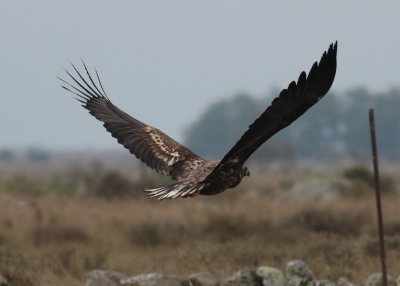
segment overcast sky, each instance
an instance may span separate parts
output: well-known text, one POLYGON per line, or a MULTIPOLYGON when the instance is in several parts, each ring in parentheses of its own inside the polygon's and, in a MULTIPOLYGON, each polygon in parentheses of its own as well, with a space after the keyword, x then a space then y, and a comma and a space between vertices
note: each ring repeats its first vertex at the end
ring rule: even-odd
POLYGON ((400 84, 400 1, 326 1, 318 0, 306 1, 166 0, 126 1, 76 0, 60 1, 29 0, 23 1, 3 1, 0 7, 0 81, 1 85, 0 124, 0 148, 22 148, 34 146, 59 150, 118 148, 117 142, 103 128, 100 123, 87 113, 68 93, 61 89, 57 76, 65 76, 63 68, 70 69, 69 61, 79 66, 82 57, 90 67, 98 68, 104 86, 113 103, 140 120, 157 127, 176 139, 181 140, 183 128, 195 120, 210 103, 242 91, 246 91, 261 97, 273 88, 283 89, 304 70, 308 71, 314 61, 319 60, 322 53, 335 40, 339 41, 337 76, 332 88, 339 91, 362 85, 374 91, 383 91, 400 84))

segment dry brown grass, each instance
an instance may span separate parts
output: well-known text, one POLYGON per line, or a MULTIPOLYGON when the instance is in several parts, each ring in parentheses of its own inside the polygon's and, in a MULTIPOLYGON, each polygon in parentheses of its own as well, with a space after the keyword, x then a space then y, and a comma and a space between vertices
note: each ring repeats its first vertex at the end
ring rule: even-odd
MULTIPOLYGON (((32 285, 41 282, 53 285, 83 285, 85 272, 97 268, 110 269, 131 275, 158 271, 185 276, 194 272, 211 271, 222 278, 241 268, 252 268, 264 264, 282 268, 291 259, 302 259, 308 263, 318 277, 336 280, 339 276, 347 276, 362 283, 368 275, 379 270, 379 260, 377 250, 374 194, 360 198, 347 197, 325 200, 300 201, 282 198, 277 192, 284 192, 300 178, 295 173, 289 178, 276 177, 273 173, 268 177, 257 177, 251 182, 217 196, 159 202, 145 197, 107 200, 85 194, 85 179, 73 183, 73 195, 61 195, 48 189, 51 184, 40 182, 31 183, 41 192, 27 195, 23 188, 29 188, 29 180, 24 178, 22 188, 15 180, 11 189, 7 187, 7 182, 1 182, 0 199, 0 273, 16 285, 32 285), (253 191, 261 186, 265 192, 253 191)), ((400 258, 400 231, 398 215, 399 196, 395 193, 383 197, 384 215, 388 227, 387 238, 388 272, 395 276, 400 258)), ((303 179, 314 174, 313 172, 302 175, 303 179)))

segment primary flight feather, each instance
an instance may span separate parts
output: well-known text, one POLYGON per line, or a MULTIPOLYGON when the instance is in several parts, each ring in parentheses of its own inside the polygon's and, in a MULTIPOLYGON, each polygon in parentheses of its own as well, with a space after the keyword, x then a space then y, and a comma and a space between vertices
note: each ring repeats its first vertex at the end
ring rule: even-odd
POLYGON ((132 117, 112 104, 104 90, 97 72, 94 79, 83 62, 86 78, 73 66, 76 76, 66 71, 72 81, 68 82, 60 78, 64 84, 63 88, 75 94, 84 107, 95 117, 104 123, 103 126, 126 148, 139 159, 151 168, 178 181, 174 184, 154 189, 145 190, 149 196, 164 199, 192 197, 198 194, 207 195, 213 195, 238 185, 244 176, 248 176, 250 171, 243 165, 251 154, 273 135, 293 122, 326 94, 332 85, 335 77, 336 71, 337 42, 330 45, 328 51, 324 52, 319 62, 314 63, 308 75, 303 71, 296 82, 291 82, 287 89, 283 89, 278 97, 274 99, 269 107, 249 127, 239 140, 220 161, 205 160, 161 131, 132 117))

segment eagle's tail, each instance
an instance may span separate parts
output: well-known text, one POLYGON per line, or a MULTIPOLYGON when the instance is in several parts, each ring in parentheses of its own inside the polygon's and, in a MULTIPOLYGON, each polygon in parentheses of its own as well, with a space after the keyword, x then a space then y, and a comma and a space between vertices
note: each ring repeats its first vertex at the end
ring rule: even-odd
POLYGON ((148 196, 155 198, 159 200, 168 199, 174 199, 180 197, 184 198, 196 196, 204 187, 207 184, 204 182, 199 182, 201 183, 192 184, 178 183, 158 188, 144 190, 148 196))

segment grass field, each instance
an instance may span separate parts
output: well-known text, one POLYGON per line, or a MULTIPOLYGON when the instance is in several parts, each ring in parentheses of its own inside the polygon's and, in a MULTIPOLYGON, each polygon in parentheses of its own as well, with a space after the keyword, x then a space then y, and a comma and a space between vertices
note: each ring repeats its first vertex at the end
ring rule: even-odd
MULTIPOLYGON (((346 276, 362 284, 368 275, 380 270, 375 211, 375 203, 370 174, 366 169, 355 167, 348 168, 347 167, 309 168, 286 172, 279 168, 258 171, 237 188, 216 196, 159 202, 146 197, 139 189, 146 185, 159 185, 165 183, 166 179, 148 174, 142 176, 141 180, 132 180, 119 172, 103 170, 94 171, 71 169, 58 173, 15 173, 3 175, 0 182, 0 274, 5 277, 14 285, 30 285, 44 283, 51 285, 84 285, 85 273, 93 269, 105 269, 117 271, 130 275, 152 272, 172 273, 183 277, 195 272, 210 271, 222 278, 242 268, 254 268, 260 265, 268 265, 281 268, 290 260, 299 259, 306 261, 317 277, 335 280, 341 276, 346 276), (318 195, 305 199, 296 189, 324 189, 326 185, 332 186, 334 195, 318 195)), ((383 198, 388 270, 394 276, 399 275, 398 263, 400 255, 399 183, 390 171, 382 180, 386 190, 383 198)))

